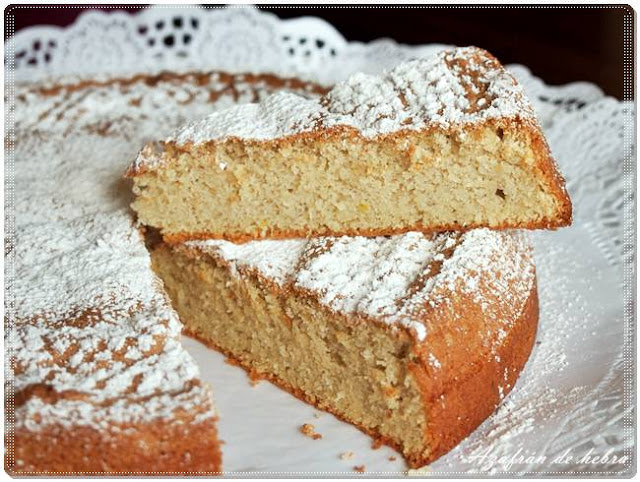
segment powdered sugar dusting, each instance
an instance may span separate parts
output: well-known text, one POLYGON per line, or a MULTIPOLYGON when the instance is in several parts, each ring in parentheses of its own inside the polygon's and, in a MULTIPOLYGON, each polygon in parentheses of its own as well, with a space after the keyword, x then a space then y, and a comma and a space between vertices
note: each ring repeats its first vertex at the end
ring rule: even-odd
MULTIPOLYGON (((294 94, 278 93, 257 104, 240 106, 212 114, 177 131, 166 141, 181 144, 238 138, 253 140, 273 139, 330 127, 343 126, 354 128, 366 137, 373 137, 407 129, 420 129, 431 126, 447 128, 483 122, 492 119, 518 119, 535 122, 533 111, 521 88, 510 74, 486 51, 473 47, 446 50, 427 58, 406 62, 386 74, 379 76, 356 74, 336 86, 321 99, 306 99, 294 94)), ((158 160, 150 157, 147 162, 153 164, 158 160)))
MULTIPOLYGON (((119 180, 125 163, 134 156, 141 143, 209 110, 265 97, 270 88, 266 85, 254 91, 238 83, 234 95, 211 95, 218 82, 214 77, 203 85, 170 79, 149 87, 141 83, 73 90, 48 97, 26 89, 13 107, 18 127, 16 190, 16 287, 15 329, 8 334, 15 339, 16 368, 14 381, 17 391, 32 389, 44 380, 59 394, 81 393, 80 399, 62 397, 53 403, 35 394, 16 410, 17 423, 34 429, 52 420, 65 424, 88 424, 101 428, 107 423, 168 417, 177 406, 205 405, 204 416, 213 414, 205 388, 197 384, 197 370, 178 342, 180 326, 163 297, 149 268, 149 260, 128 210, 130 188, 119 180), (73 185, 73 190, 60 190, 62 184, 73 185), (140 404, 140 393, 150 397, 140 404)), ((455 279, 466 277, 465 271, 450 270, 446 277, 429 271, 449 259, 462 258, 464 243, 448 255, 446 251, 459 243, 459 235, 442 235, 432 239, 416 232, 388 238, 327 238, 310 241, 265 241, 236 245, 223 241, 208 241, 197 245, 199 249, 212 249, 236 268, 253 269, 278 283, 290 283, 318 293, 331 309, 361 314, 409 328, 421 340, 428 330, 408 307, 424 307, 455 279)), ((503 250, 512 235, 487 232, 470 244, 486 243, 503 250)), ((483 267, 489 279, 496 270, 512 270, 497 262, 483 267)))
POLYGON ((36 315, 60 321, 76 312, 94 307, 98 304, 109 304, 111 299, 118 299, 119 307, 124 310, 132 309, 140 305, 163 301, 157 288, 158 281, 149 269, 148 255, 128 213, 116 212, 97 217, 91 216, 81 216, 68 222, 28 224, 18 232, 16 238, 16 280, 14 286, 16 298, 16 317, 25 319, 36 315), (84 279, 84 283, 77 283, 77 279, 84 279))
MULTIPOLYGON (((191 123, 176 136, 176 141, 181 144, 190 141, 201 142, 207 140, 228 137, 238 137, 252 139, 266 139, 295 134, 309 127, 322 116, 322 110, 318 100, 309 100, 295 94, 280 92, 272 95, 259 104, 251 104, 235 106, 229 109, 214 113, 204 119, 191 123)), ((334 122, 342 121, 347 122, 347 118, 337 117, 334 122)))
MULTIPOLYGON (((217 108, 261 99, 276 88, 287 88, 288 83, 266 76, 244 80, 234 76, 214 74, 167 75, 88 86, 19 86, 16 97, 6 105, 15 115, 15 206, 16 232, 8 247, 14 262, 12 293, 16 303, 7 309, 8 328, 5 337, 14 362, 7 375, 19 403, 15 411, 16 427, 37 430, 53 423, 65 426, 84 425, 102 429, 114 425, 159 419, 171 420, 176 409, 184 409, 197 421, 215 414, 208 389, 200 384, 197 366, 179 343, 181 326, 150 267, 150 260, 129 208, 131 187, 121 178, 128 163, 144 142, 217 108)), ((305 94, 307 86, 299 85, 298 90, 305 94)))
POLYGON ((288 277, 294 273, 297 264, 307 242, 303 240, 291 240, 273 241, 269 240, 248 242, 244 244, 236 244, 220 240, 213 240, 209 241, 192 241, 184 244, 202 250, 215 249, 226 260, 232 263, 233 267, 240 266, 256 270, 264 276, 271 278, 278 284, 284 283, 288 277))
POLYGON ((428 333, 424 321, 423 312, 442 303, 450 303, 453 293, 466 293, 489 316, 501 318, 510 313, 512 319, 504 319, 504 324, 517 319, 535 281, 535 271, 531 260, 529 243, 522 234, 497 232, 487 229, 477 229, 463 234, 453 233, 430 236, 414 232, 388 237, 328 237, 302 241, 257 241, 241 245, 235 245, 226 241, 209 241, 187 242, 187 246, 218 255, 233 267, 240 266, 258 271, 262 276, 272 279, 282 286, 286 284, 315 293, 319 301, 334 311, 347 314, 359 314, 410 329, 419 340, 424 340, 428 333))

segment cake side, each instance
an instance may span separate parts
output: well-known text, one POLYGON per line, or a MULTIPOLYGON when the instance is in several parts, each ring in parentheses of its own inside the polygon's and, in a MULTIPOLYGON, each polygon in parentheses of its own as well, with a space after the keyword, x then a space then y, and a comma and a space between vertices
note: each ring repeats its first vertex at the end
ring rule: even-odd
MULTIPOLYGON (((430 448, 414 450, 379 428, 373 428, 347 416, 338 408, 291 384, 270 371, 262 371, 244 357, 239 357, 236 350, 225 348, 213 341, 211 335, 203 334, 198 330, 185 327, 185 334, 222 353, 236 365, 244 369, 252 380, 267 380, 282 388, 303 401, 331 413, 340 419, 355 426, 378 442, 390 446, 402 453, 411 468, 417 469, 433 462, 451 450, 474 431, 482 422, 492 414, 514 387, 533 349, 538 323, 538 302, 537 291, 534 287, 513 329, 501 337, 499 343, 494 345, 493 358, 488 358, 485 363, 476 363, 472 372, 461 378, 438 394, 434 395, 430 388, 433 384, 429 371, 420 363, 408 364, 408 371, 412 377, 413 389, 422 394, 422 401, 425 405, 425 435, 423 441, 430 448)), ((412 422, 422 428, 422 418, 416 417, 412 422)))
POLYGON ((384 235, 415 230, 427 233, 483 227, 503 228, 555 228, 571 223, 571 205, 562 180, 530 105, 514 78, 487 52, 474 48, 448 50, 431 58, 405 63, 383 76, 357 75, 338 85, 321 98, 305 99, 290 93, 277 93, 256 104, 243 105, 215 113, 182 129, 164 142, 151 144, 142 150, 126 174, 133 179, 136 199, 132 205, 142 223, 159 228, 168 242, 192 239, 218 238, 239 242, 253 239, 332 235, 384 235))
POLYGON ((268 378, 308 402, 333 413, 402 452, 414 468, 434 460, 467 435, 492 412, 503 395, 509 392, 531 349, 537 321, 534 272, 526 247, 509 235, 481 232, 473 239, 473 231, 466 236, 452 235, 430 240, 417 233, 389 238, 330 238, 307 241, 267 241, 236 245, 225 242, 188 243, 178 246, 161 245, 152 252, 154 269, 159 273, 188 333, 234 358, 254 376, 268 378), (478 403, 464 404, 464 394, 478 403))
POLYGON ((434 379, 422 365, 415 364, 411 366, 411 371, 422 391, 427 408, 427 439, 431 445, 429 460, 409 458, 411 466, 418 467, 430 463, 450 451, 469 435, 494 412, 513 388, 530 355, 534 345, 537 329, 539 312, 537 290, 534 286, 527 299, 517 320, 493 342, 490 356, 472 361, 469 370, 457 377, 441 392, 433 391, 434 379))
MULTIPOLYGON (((216 419, 207 391, 202 387, 194 387, 191 393, 175 396, 172 402, 184 404, 180 412, 168 413, 154 420, 115 424, 110 417, 105 417, 101 426, 83 425, 64 425, 51 418, 36 429, 32 423, 15 429, 13 446, 15 451, 11 461, 7 453, 5 460, 6 470, 12 475, 28 476, 33 475, 104 475, 108 474, 131 475, 218 475, 222 472, 220 442, 217 437, 216 419)), ((135 401, 142 411, 145 404, 152 405, 153 401, 135 401)), ((100 413, 100 408, 88 407, 84 409, 100 413)))
POLYGON ((416 134, 409 141, 401 134, 389 136, 383 141, 370 141, 349 130, 341 130, 325 135, 307 135, 289 139, 270 148, 248 141, 228 141, 220 145, 207 144, 188 150, 172 146, 162 146, 166 156, 177 159, 170 167, 134 177, 134 203, 140 222, 160 228, 166 241, 172 243, 193 239, 225 239, 237 242, 267 238, 281 239, 335 235, 363 235, 368 236, 397 234, 412 230, 429 233, 489 226, 495 229, 518 228, 555 228, 571 222, 571 204, 557 175, 544 141, 536 132, 517 124, 492 123, 486 126, 454 132, 433 131, 416 134), (285 159, 297 159, 291 165, 285 159))

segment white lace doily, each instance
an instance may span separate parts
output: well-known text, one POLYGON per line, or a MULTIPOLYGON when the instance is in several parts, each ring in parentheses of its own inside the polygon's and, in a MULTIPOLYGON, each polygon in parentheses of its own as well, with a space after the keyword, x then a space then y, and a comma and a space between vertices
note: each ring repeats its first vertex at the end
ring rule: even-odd
MULTIPOLYGON (((574 226, 555 232, 534 232, 540 290, 541 312, 538 344, 518 384, 496 413, 462 444, 430 467, 431 473, 569 473, 596 474, 631 473, 635 417, 632 404, 631 351, 633 336, 630 329, 632 301, 622 296, 629 292, 630 268, 634 260, 633 227, 629 222, 635 199, 627 174, 632 172, 636 146, 632 145, 634 105, 605 97, 597 86, 580 82, 554 88, 533 76, 525 66, 511 65, 513 71, 532 99, 554 154, 567 180, 575 211, 574 226), (614 461, 625 456, 626 464, 614 461)), ((408 58, 430 54, 442 45, 403 46, 386 39, 367 44, 348 42, 331 25, 312 17, 284 21, 252 8, 174 8, 156 7, 133 14, 87 11, 69 28, 38 27, 20 31, 6 44, 5 63, 18 82, 49 81, 66 77, 104 78, 146 72, 220 69, 235 72, 268 72, 330 84, 356 71, 377 72, 408 58)), ((391 450, 370 451, 366 436, 327 415, 315 422, 330 443, 306 445, 282 427, 313 413, 313 409, 265 383, 254 392, 238 369, 224 365, 220 356, 187 339, 186 344, 199 362, 206 379, 211 380, 220 408, 226 470, 289 473, 335 473, 348 467, 335 454, 358 447, 368 471, 392 474, 403 468, 402 461, 387 461, 391 450)))

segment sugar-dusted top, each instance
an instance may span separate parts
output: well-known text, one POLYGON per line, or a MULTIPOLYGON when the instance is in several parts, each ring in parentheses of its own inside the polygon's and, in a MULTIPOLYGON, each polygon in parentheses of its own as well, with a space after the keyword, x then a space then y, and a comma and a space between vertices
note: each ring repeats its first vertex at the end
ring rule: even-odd
POLYGON ((63 425, 106 426, 110 423, 130 423, 157 417, 171 418, 174 410, 181 404, 193 406, 193 416, 211 416, 208 393, 198 380, 198 369, 179 342, 181 326, 149 265, 149 255, 127 212, 115 212, 77 217, 73 220, 31 224, 20 227, 15 240, 15 279, 12 292, 15 297, 14 326, 7 339, 9 349, 14 355, 14 388, 16 395, 16 425, 33 429, 53 422, 63 425), (139 400, 149 400, 148 407, 139 400))
POLYGON ((6 342, 7 360, 6 386, 15 394, 15 429, 39 430, 51 425, 82 426, 106 429, 113 425, 153 421, 159 419, 170 420, 175 411, 181 411, 181 423, 189 422, 185 414, 196 419, 215 416, 208 389, 200 382, 197 366, 180 343, 181 326, 150 266, 150 258, 128 206, 130 191, 121 174, 142 143, 210 111, 238 103, 255 101, 278 89, 294 89, 312 96, 315 86, 264 76, 245 76, 214 73, 199 74, 174 74, 68 85, 18 87, 15 100, 10 98, 7 113, 15 118, 15 144, 7 143, 8 152, 15 160, 15 196, 8 211, 15 213, 15 226, 8 224, 6 342))
POLYGON ((214 113, 201 120, 190 123, 173 134, 167 141, 182 144, 237 138, 252 140, 268 140, 316 130, 342 126, 354 128, 364 137, 373 137, 407 129, 419 129, 431 126, 452 127, 483 122, 490 119, 503 118, 534 119, 534 113, 520 86, 493 56, 484 50, 473 47, 446 50, 427 58, 405 62, 383 75, 357 74, 338 84, 320 99, 308 99, 292 93, 277 93, 258 103, 239 106, 214 113))
POLYGON ((281 286, 294 286, 314 293, 320 302, 335 311, 347 314, 361 314, 408 328, 421 341, 428 335, 423 311, 451 302, 456 294, 469 296, 486 315, 504 317, 504 323, 517 319, 535 281, 535 273, 528 240, 524 234, 477 229, 464 233, 446 233, 430 237, 414 232, 388 237, 330 237, 307 240, 257 241, 239 245, 220 240, 192 241, 185 243, 185 248, 221 257, 237 273, 253 271, 281 286))

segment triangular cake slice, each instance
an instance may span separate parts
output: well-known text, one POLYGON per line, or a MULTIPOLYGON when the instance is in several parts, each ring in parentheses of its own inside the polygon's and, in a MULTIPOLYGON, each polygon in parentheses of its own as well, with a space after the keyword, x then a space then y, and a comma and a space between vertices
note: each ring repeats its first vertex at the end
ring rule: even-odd
POLYGON ((152 251, 152 265, 163 281, 176 310, 189 333, 230 356, 255 377, 266 377, 302 399, 332 413, 401 451, 413 468, 429 463, 450 450, 491 414, 513 386, 533 347, 538 317, 535 271, 528 242, 523 235, 478 228, 465 233, 447 233, 429 236, 414 232, 388 237, 329 237, 306 240, 267 240, 238 244, 217 240, 195 241, 174 245, 161 244, 152 251))
POLYGON ((413 231, 428 233, 477 227, 504 228, 555 228, 571 223, 571 203, 531 106, 515 79, 486 51, 471 47, 447 50, 429 58, 406 62, 382 76, 358 74, 339 84, 321 98, 309 99, 290 93, 277 93, 256 104, 236 106, 185 126, 166 141, 147 145, 127 172, 134 179, 136 199, 133 205, 142 223, 159 228, 168 243, 189 239, 219 238, 234 241, 267 238, 288 238, 327 235, 383 235, 413 231))

